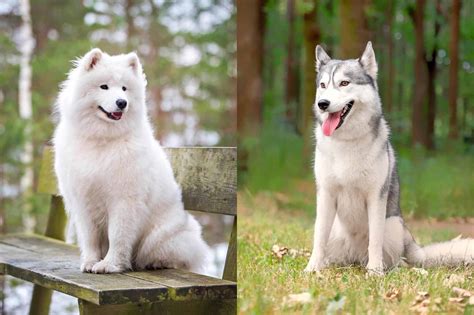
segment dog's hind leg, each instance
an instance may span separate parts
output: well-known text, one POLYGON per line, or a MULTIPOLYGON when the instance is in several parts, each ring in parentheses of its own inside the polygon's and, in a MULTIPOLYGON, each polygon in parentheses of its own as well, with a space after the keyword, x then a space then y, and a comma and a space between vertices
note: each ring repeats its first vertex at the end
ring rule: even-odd
POLYGON ((402 218, 398 216, 394 216, 386 219, 385 221, 385 225, 383 249, 383 258, 384 268, 387 269, 397 266, 401 261, 404 249, 404 228, 402 218))

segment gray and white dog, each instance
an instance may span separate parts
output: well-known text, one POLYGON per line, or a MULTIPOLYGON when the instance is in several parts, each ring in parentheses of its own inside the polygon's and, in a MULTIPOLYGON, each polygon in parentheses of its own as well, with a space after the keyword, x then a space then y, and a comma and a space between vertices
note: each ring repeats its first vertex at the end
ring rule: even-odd
POLYGON ((378 69, 372 45, 369 41, 360 59, 340 60, 331 59, 321 46, 316 46, 317 90, 315 104, 315 109, 317 121, 315 130, 317 142, 314 168, 317 187, 317 215, 315 227, 313 252, 305 271, 311 272, 318 271, 331 264, 342 265, 361 264, 368 269, 369 274, 383 274, 384 270, 396 266, 403 260, 410 264, 424 266, 474 264, 474 239, 461 239, 420 247, 415 241, 405 225, 401 214, 399 202, 400 190, 394 151, 389 140, 389 128, 382 114, 382 109, 376 81, 378 69))

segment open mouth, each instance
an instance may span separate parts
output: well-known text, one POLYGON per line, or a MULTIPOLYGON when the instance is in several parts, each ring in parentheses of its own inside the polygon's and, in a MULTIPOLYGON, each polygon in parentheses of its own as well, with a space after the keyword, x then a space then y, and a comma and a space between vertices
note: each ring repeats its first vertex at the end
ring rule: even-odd
POLYGON ((329 136, 344 123, 344 120, 347 116, 351 110, 354 103, 353 99, 352 101, 348 102, 344 108, 340 111, 332 113, 329 113, 328 117, 323 123, 322 128, 324 135, 329 136))
POLYGON ((103 107, 99 106, 98 107, 99 109, 106 114, 109 119, 116 120, 120 120, 122 116, 123 113, 121 112, 107 112, 103 107))

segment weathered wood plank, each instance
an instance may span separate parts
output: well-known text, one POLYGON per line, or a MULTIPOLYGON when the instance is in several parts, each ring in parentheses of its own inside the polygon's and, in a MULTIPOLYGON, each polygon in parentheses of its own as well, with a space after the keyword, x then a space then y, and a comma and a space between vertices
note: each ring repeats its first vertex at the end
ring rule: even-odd
MULTIPOLYGON (((47 225, 45 232, 45 236, 60 240, 64 240, 64 233, 67 219, 62 198, 59 196, 52 195, 47 225)), ((52 290, 36 285, 35 285, 33 290, 30 307, 29 315, 38 315, 49 314, 50 305, 52 296, 52 290)))
POLYGON ((171 314, 214 315, 231 315, 237 313, 235 299, 227 299, 229 300, 209 301, 211 300, 197 301, 164 301, 153 303, 148 303, 121 305, 107 305, 103 306, 95 305, 86 301, 79 300, 79 310, 81 315, 132 315, 141 314, 139 315, 171 314))
MULTIPOLYGON (((185 147, 181 148, 164 148, 170 159, 176 178, 182 189, 184 205, 187 210, 191 210, 225 214, 236 215, 237 195, 236 197, 237 185, 237 166, 236 164, 237 152, 236 148, 200 147, 185 147)), ((54 158, 51 146, 45 146, 43 156, 38 192, 56 195, 60 195, 57 189, 56 178, 53 170, 54 158)))
POLYGON ((0 269, 5 273, 42 286, 46 288, 56 290, 96 304, 149 303, 166 300, 207 300, 236 299, 236 283, 199 275, 179 270, 161 270, 146 272, 133 272, 109 275, 101 275, 81 273, 79 269, 79 252, 77 248, 46 237, 33 235, 8 235, 0 238, 0 269))
POLYGON ((183 193, 183 201, 187 210, 192 210, 236 215, 237 197, 236 193, 237 189, 237 152, 235 148, 209 148, 192 147, 188 148, 165 148, 171 162, 176 178, 182 189, 183 193))
POLYGON ((199 299, 205 300, 209 299, 214 300, 229 298, 236 298, 237 292, 233 282, 195 274, 173 269, 164 269, 166 270, 161 270, 142 272, 137 272, 125 273, 128 275, 135 278, 145 280, 173 288, 169 293, 172 300, 187 300, 192 299, 201 300, 199 299))
POLYGON ((229 242, 224 269, 223 275, 223 279, 233 281, 237 281, 237 224, 237 217, 234 217, 233 227, 232 230, 229 242))

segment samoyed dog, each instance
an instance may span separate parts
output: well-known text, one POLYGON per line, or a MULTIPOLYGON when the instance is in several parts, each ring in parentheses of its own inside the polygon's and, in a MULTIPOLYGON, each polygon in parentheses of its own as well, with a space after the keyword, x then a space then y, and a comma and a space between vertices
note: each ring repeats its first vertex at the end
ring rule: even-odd
POLYGON ((180 189, 174 177, 170 163, 164 151, 154 136, 147 114, 145 99, 146 80, 140 61, 135 53, 111 56, 95 48, 76 61, 61 89, 56 106, 60 119, 54 134, 55 168, 60 192, 63 196, 67 213, 74 224, 81 253, 81 271, 96 273, 110 273, 149 268, 178 268, 200 273, 205 273, 211 251, 201 236, 201 227, 194 217, 184 210, 180 189))

